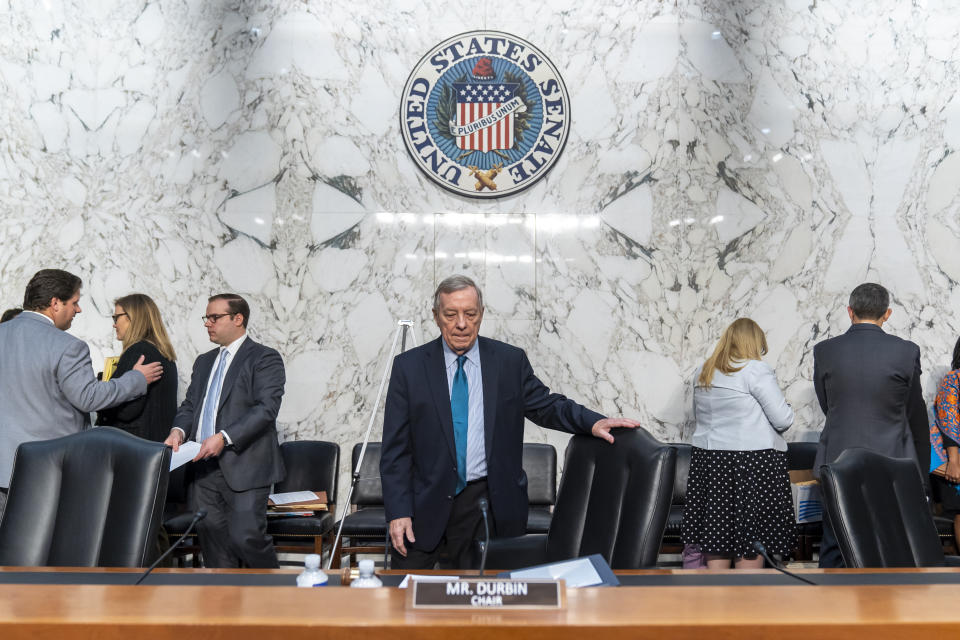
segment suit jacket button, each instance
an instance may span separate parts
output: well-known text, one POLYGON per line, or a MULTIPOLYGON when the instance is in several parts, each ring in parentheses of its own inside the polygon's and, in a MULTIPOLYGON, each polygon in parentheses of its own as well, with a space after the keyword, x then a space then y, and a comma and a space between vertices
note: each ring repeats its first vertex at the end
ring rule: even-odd
POLYGON ((447 498, 449 500, 450 500, 454 497, 450 495, 448 495, 447 498))

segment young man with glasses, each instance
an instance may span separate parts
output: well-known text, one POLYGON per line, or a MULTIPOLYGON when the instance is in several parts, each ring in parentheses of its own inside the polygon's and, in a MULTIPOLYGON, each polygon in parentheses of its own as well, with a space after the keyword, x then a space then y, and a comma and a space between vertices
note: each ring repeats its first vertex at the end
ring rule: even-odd
POLYGON ((245 566, 255 568, 277 568, 278 562, 272 539, 266 533, 266 506, 271 485, 282 480, 285 474, 278 443, 276 420, 284 390, 285 372, 282 359, 277 351, 253 341, 246 333, 250 312, 248 303, 239 295, 226 293, 210 296, 203 320, 210 340, 219 347, 197 357, 194 363, 190 386, 174 420, 173 427, 165 442, 176 450, 187 439, 199 442, 201 447, 194 460, 194 478, 190 491, 193 509, 207 511, 207 517, 197 525, 205 567, 226 568, 245 566))

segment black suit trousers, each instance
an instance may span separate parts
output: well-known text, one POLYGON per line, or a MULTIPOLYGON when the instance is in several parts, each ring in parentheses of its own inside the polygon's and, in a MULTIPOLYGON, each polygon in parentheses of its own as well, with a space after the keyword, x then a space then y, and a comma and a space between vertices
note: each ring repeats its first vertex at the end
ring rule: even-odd
POLYGON ((278 568, 278 561, 272 538, 266 533, 267 525, 266 510, 270 487, 262 487, 241 491, 233 491, 227 484, 216 460, 195 462, 195 479, 191 486, 191 497, 194 510, 205 510, 208 514, 198 525, 199 540, 206 568, 278 568))
MULTIPOLYGON (((485 532, 482 515, 478 503, 481 498, 488 498, 487 483, 485 479, 469 483, 454 499, 451 513, 443 536, 437 546, 431 551, 424 551, 413 548, 409 541, 405 541, 407 557, 400 555, 395 549, 391 549, 391 569, 407 570, 424 569, 434 569, 439 562, 439 569, 454 570, 464 570, 476 568, 472 564, 474 540, 484 539, 485 532)), ((490 538, 495 537, 495 524, 488 508, 490 538)))
POLYGON ((826 511, 824 510, 822 524, 822 536, 819 555, 818 567, 822 569, 829 568, 844 568, 845 564, 842 555, 837 539, 832 526, 828 518, 826 511))

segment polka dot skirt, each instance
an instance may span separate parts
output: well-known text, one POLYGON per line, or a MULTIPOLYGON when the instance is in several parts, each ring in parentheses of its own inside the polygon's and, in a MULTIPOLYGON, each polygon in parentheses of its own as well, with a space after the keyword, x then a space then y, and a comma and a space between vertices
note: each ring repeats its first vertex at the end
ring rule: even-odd
POLYGON ((689 544, 699 544, 703 553, 752 558, 756 556, 752 543, 759 540, 771 554, 788 554, 796 547, 797 533, 785 452, 770 449, 751 451, 708 450, 692 447, 687 491, 681 530, 682 542, 689 544))

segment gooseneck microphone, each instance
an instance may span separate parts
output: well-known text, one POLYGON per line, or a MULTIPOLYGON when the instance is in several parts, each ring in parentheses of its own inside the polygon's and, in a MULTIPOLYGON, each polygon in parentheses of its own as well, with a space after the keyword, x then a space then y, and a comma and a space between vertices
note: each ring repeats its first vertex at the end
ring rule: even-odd
POLYGON ((774 568, 784 574, 810 585, 819 586, 814 582, 801 576, 793 573, 787 570, 769 556, 765 547, 760 541, 755 541, 752 548, 756 551, 774 568))
POLYGON ((192 520, 182 536, 159 557, 140 577, 135 583, 134 586, 141 584, 153 570, 175 550, 179 546, 185 541, 190 534, 197 523, 207 516, 207 512, 203 510, 198 510, 194 515, 192 520))
POLYGON ((483 575, 486 566, 487 552, 490 536, 488 516, 488 501, 485 497, 478 500, 478 506, 481 512, 483 518, 485 534, 482 551, 480 568, 478 575, 483 575))

